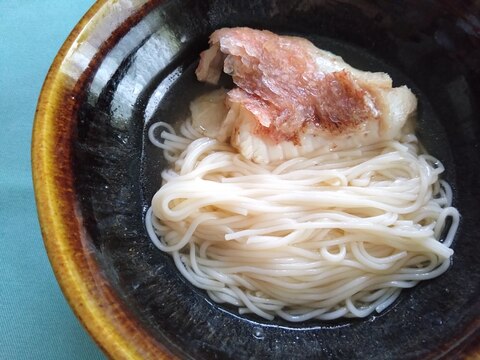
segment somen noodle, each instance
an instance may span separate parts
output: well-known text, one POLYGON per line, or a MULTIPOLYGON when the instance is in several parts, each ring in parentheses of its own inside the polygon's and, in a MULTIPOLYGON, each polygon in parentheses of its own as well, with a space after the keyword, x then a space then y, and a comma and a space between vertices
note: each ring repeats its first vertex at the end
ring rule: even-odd
POLYGON ((312 153, 308 155, 261 165, 248 160, 228 143, 205 137, 192 126, 190 119, 181 124, 178 135, 172 126, 159 122, 149 128, 149 140, 162 149, 170 167, 162 172, 163 185, 154 197, 145 219, 149 237, 159 249, 171 255, 179 271, 192 284, 206 291, 215 302, 231 304, 239 308, 240 314, 253 313, 266 319, 277 317, 296 322, 312 319, 330 320, 342 317, 364 317, 375 311, 381 312, 396 300, 402 289, 413 287, 419 282, 437 277, 448 269, 453 251, 450 247, 459 223, 459 213, 452 205, 452 191, 448 183, 438 178, 444 169, 440 161, 422 151, 414 133, 403 134, 399 140, 389 140, 348 150, 312 153))

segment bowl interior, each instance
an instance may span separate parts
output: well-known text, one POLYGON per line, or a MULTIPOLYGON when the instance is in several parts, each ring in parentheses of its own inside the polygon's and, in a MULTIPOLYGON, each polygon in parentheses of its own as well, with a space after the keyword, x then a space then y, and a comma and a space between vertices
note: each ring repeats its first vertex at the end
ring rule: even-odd
POLYGON ((464 339, 478 331, 480 315, 480 272, 476 266, 480 245, 476 224, 480 218, 480 190, 479 167, 480 123, 476 117, 478 110, 480 51, 478 33, 473 24, 478 20, 469 7, 452 2, 282 1, 264 0, 232 2, 219 1, 172 1, 160 3, 135 25, 119 34, 111 46, 90 69, 89 80, 78 92, 80 100, 73 144, 76 193, 94 257, 123 302, 151 335, 179 356, 203 359, 218 358, 250 358, 301 359, 318 357, 371 359, 436 357, 449 356, 461 350, 464 339), (170 258, 155 248, 146 235, 144 217, 153 195, 160 185, 160 174, 166 164, 160 151, 151 145, 146 136, 149 125, 157 120, 174 123, 188 116, 188 102, 210 88, 195 81, 194 71, 200 51, 206 48, 208 36, 215 28, 245 26, 306 37, 320 47, 340 55, 350 64, 363 70, 384 71, 392 75, 395 86, 407 84, 419 98, 418 134, 429 152, 439 158, 446 167, 445 177, 453 186, 455 203, 463 217, 454 245, 455 254, 450 270, 440 277, 403 292, 398 301, 385 312, 362 319, 327 322, 316 321, 294 324, 280 320, 266 321, 254 316, 239 316, 234 308, 213 303, 204 292, 195 288, 179 274, 170 258))

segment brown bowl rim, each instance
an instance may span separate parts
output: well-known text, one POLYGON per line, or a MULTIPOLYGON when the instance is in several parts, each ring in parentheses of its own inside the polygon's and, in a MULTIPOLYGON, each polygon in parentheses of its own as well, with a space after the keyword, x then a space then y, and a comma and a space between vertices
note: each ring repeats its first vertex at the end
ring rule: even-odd
POLYGON ((99 57, 109 50, 111 44, 121 33, 125 32, 153 7, 161 1, 137 0, 130 0, 131 8, 127 9, 125 19, 102 43, 100 51, 91 60, 86 70, 71 78, 62 71, 62 66, 77 46, 85 41, 97 30, 102 15, 108 13, 110 7, 119 2, 115 0, 98 0, 87 12, 76 25, 69 35, 56 56, 48 72, 40 94, 34 119, 31 154, 34 191, 40 225, 46 251, 58 282, 70 306, 87 331, 107 356, 117 359, 170 359, 175 357, 164 345, 154 339, 141 325, 124 305, 103 274, 88 244, 88 236, 82 226, 82 217, 75 194, 71 142, 78 95, 90 74, 88 68, 93 68, 99 57))

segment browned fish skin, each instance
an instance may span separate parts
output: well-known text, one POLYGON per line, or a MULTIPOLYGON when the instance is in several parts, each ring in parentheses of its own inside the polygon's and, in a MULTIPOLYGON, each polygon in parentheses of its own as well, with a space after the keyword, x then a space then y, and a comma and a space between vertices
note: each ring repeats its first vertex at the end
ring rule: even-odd
POLYGON ((216 83, 221 70, 221 64, 224 59, 224 71, 232 76, 234 83, 240 88, 229 91, 228 100, 232 103, 240 103, 254 115, 258 122, 255 131, 257 135, 266 136, 276 143, 285 140, 297 143, 299 135, 307 131, 314 132, 316 127, 336 135, 349 132, 368 120, 374 120, 379 117, 380 111, 374 97, 367 88, 360 86, 354 78, 345 70, 326 73, 319 71, 311 51, 313 44, 302 38, 275 35, 268 31, 261 31, 248 28, 225 28, 215 31, 210 38, 211 48, 203 53, 197 71, 197 78, 202 81, 216 83))

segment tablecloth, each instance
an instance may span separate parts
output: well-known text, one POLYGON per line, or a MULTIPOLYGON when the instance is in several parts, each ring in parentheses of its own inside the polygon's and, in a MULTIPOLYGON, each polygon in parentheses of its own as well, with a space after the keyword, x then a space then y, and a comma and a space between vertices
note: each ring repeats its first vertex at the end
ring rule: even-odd
POLYGON ((0 359, 104 359, 105 357, 77 320, 62 294, 54 276, 44 248, 37 217, 32 184, 30 160, 31 133, 36 103, 48 69, 61 45, 80 18, 95 1, 89 0, 0 0, 0 245, 0 359))

